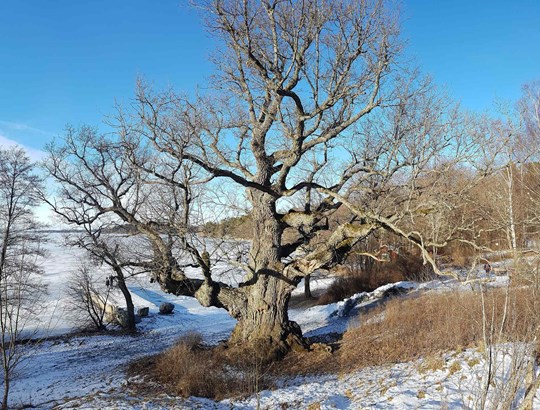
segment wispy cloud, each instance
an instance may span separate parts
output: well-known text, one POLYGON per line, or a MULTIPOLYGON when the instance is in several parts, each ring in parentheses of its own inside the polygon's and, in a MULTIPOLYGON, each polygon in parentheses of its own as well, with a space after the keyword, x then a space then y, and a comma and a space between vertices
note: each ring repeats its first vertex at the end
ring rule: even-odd
POLYGON ((0 126, 1 126, 8 129, 16 131, 25 131, 46 136, 48 136, 52 135, 52 133, 47 131, 26 125, 26 124, 0 120, 0 126))
POLYGON ((24 149, 27 153, 29 157, 32 161, 39 161, 44 158, 46 154, 44 151, 23 145, 16 141, 7 137, 0 135, 0 147, 4 148, 9 147, 18 146, 24 149))

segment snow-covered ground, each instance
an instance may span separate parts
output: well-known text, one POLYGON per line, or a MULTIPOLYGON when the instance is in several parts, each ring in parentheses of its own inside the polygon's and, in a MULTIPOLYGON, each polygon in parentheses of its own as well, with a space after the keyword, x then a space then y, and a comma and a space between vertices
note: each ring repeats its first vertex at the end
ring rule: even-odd
MULTIPOLYGON (((75 324, 70 318, 70 304, 65 295, 66 276, 86 257, 82 251, 63 247, 57 234, 48 245, 49 255, 43 265, 45 272, 44 280, 48 285, 48 296, 41 317, 41 323, 35 322, 31 326, 46 328, 46 334, 58 336, 30 346, 26 352, 26 359, 10 390, 12 406, 31 405, 41 409, 55 408, 102 409, 251 409, 259 407, 263 409, 354 409, 365 408, 428 409, 478 407, 485 366, 482 354, 475 350, 446 354, 439 366, 425 366, 422 361, 362 369, 354 373, 296 378, 288 381, 280 388, 241 400, 216 402, 197 398, 183 399, 156 394, 150 399, 133 396, 125 370, 127 365, 136 358, 157 353, 172 345, 182 335, 192 331, 201 333, 206 343, 216 343, 228 337, 236 322, 222 309, 201 307, 194 298, 172 296, 162 292, 156 284, 151 284, 146 277, 136 277, 130 285, 136 307, 148 306, 151 314, 138 325, 140 332, 136 336, 114 335, 79 336, 62 336, 73 330, 75 324), (174 315, 158 315, 158 307, 163 301, 175 304, 174 315)), ((298 322, 307 336, 346 331, 356 309, 381 298, 390 285, 369 293, 358 294, 348 300, 324 306, 316 306, 305 309, 291 309, 290 318, 298 322)), ((436 291, 463 286, 466 291, 471 285, 461 285, 447 278, 419 285, 412 282, 402 282, 394 285, 408 291, 436 291)), ((502 381, 517 346, 501 346, 498 356, 501 367, 500 376, 502 381)), ((312 289, 328 286, 328 278, 312 281, 312 289)), ((224 274, 230 275, 230 282, 237 280, 232 270, 222 267, 224 274)), ((497 286, 505 283, 506 277, 496 277, 491 284, 497 286)), ((303 292, 300 285, 296 292, 303 292)))

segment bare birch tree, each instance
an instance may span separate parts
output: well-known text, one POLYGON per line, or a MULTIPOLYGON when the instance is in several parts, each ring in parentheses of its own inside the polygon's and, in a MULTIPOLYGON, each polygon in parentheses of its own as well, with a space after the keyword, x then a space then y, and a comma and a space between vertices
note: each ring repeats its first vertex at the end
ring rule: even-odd
POLYGON ((29 337, 24 332, 29 319, 35 316, 40 294, 44 289, 38 282, 39 267, 37 263, 37 257, 43 254, 40 245, 40 235, 32 212, 38 201, 38 195, 41 185, 40 179, 33 174, 34 166, 21 148, 0 149, 0 313, 0 350, 3 375, 3 390, 2 409, 8 409, 10 383, 17 368, 24 356, 22 352, 24 347, 19 344, 21 337, 29 337))
POLYGON ((513 257, 516 261, 520 251, 529 241, 537 236, 539 219, 538 198, 540 191, 538 187, 539 168, 538 145, 540 141, 538 122, 538 108, 540 97, 537 84, 533 83, 525 86, 523 95, 517 105, 517 109, 513 109, 509 106, 502 106, 500 119, 485 119, 485 133, 499 146, 498 171, 490 177, 480 193, 487 199, 480 204, 486 221, 490 225, 489 230, 499 233, 499 237, 505 242, 506 248, 512 251, 513 257))

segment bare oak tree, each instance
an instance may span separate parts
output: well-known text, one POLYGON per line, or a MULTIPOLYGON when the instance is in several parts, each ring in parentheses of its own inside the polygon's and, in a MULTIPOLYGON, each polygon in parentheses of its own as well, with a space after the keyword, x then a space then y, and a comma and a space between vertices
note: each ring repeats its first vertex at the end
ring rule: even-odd
MULTIPOLYGON (((148 269, 166 292, 194 296, 202 305, 223 307, 238 321, 229 341, 230 347, 255 348, 266 360, 278 357, 296 346, 306 347, 300 328, 287 317, 290 294, 302 279, 319 270, 328 270, 341 263, 360 241, 383 229, 416 246, 427 263, 436 264, 428 250, 463 237, 458 227, 434 238, 414 229, 415 221, 437 211, 437 202, 445 192, 442 181, 455 165, 465 163, 475 177, 460 190, 469 190, 480 174, 474 170, 484 156, 467 119, 429 82, 401 65, 398 21, 384 1, 268 1, 239 1, 216 0, 199 3, 211 31, 221 44, 215 58, 214 92, 192 100, 172 91, 156 93, 140 83, 132 109, 118 112, 115 137, 98 136, 92 129, 70 130, 64 142, 51 146, 47 169, 61 187, 54 209, 69 221, 81 225, 117 222, 129 224, 151 242, 151 257, 130 262, 148 269), (191 233, 193 207, 216 185, 232 187, 249 202, 254 233, 247 261, 238 263, 246 277, 237 287, 217 280, 213 271, 215 261, 191 233), (330 224, 330 218, 341 206, 349 209, 347 220, 330 224), (188 278, 184 272, 186 264, 199 267, 203 279, 188 278), (174 243, 183 253, 175 253, 174 243)), ((203 214, 213 210, 200 204, 203 214)))

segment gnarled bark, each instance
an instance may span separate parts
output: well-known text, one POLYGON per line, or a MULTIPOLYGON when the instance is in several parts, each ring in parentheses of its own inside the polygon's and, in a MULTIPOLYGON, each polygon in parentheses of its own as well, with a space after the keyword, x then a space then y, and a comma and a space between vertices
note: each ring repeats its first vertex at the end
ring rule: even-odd
POLYGON ((242 285, 242 289, 245 293, 247 309, 244 314, 238 317, 238 322, 230 339, 230 344, 236 344, 257 346, 269 359, 280 357, 294 346, 305 347, 300 328, 288 319, 288 305, 291 293, 299 282, 299 278, 292 280, 283 275, 284 264, 281 260, 281 244, 283 229, 276 211, 275 198, 267 194, 254 190, 250 190, 250 200, 253 205, 252 217, 254 232, 248 265, 251 277, 242 285))

